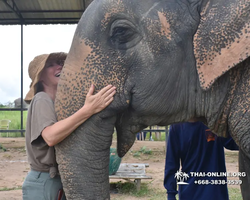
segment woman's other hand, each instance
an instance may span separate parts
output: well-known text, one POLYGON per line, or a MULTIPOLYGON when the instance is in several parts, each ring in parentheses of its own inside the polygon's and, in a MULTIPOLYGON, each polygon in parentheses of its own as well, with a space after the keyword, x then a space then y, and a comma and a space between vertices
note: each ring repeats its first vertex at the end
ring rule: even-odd
POLYGON ((116 87, 109 85, 103 88, 97 93, 94 95, 93 95, 95 88, 93 84, 92 84, 87 94, 84 106, 85 107, 93 114, 95 114, 101 111, 105 108, 113 101, 115 93, 116 93, 116 87))

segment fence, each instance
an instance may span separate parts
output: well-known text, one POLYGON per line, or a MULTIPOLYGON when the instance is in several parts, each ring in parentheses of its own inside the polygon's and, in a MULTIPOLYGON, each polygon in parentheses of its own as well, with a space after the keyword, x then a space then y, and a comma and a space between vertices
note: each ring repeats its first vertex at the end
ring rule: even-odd
POLYGON ((157 140, 161 140, 161 133, 165 133, 165 135, 168 135, 168 126, 149 126, 149 127, 145 129, 142 131, 140 132, 147 133, 149 132, 151 137, 153 132, 155 135, 155 139, 157 140))
POLYGON ((143 130, 142 132, 146 132, 147 133, 149 132, 150 134, 155 133, 155 139, 156 137, 158 141, 159 139, 160 141, 161 133, 165 133, 165 146, 167 149, 167 145, 169 133, 169 126, 162 127, 158 126, 149 126, 149 127, 143 130))
POLYGON ((0 111, 22 111, 20 112, 21 124, 21 128, 17 130, 16 128, 16 130, 12 130, 8 129, 0 130, 0 133, 5 132, 9 133, 12 132, 21 132, 21 137, 24 137, 25 128, 24 130, 23 125, 23 111, 27 110, 27 108, 0 108, 0 111))
MULTIPOLYGON (((0 108, 0 111, 21 111, 21 128, 16 130, 8 129, 3 130, 0 126, 0 136, 4 136, 1 133, 5 132, 7 137, 9 136, 9 133, 17 133, 11 136, 12 137, 20 137, 20 133, 21 133, 21 137, 24 137, 25 129, 24 130, 23 119, 23 111, 27 111, 29 109, 25 108, 0 108)), ((142 131, 142 132, 147 133, 149 133, 151 137, 154 133, 155 137, 155 140, 163 140, 161 136, 162 136, 162 132, 164 134, 165 132, 165 141, 167 141, 168 137, 168 126, 150 126, 143 130, 142 131)), ((8 119, 0 119, 1 120, 10 120, 8 119)), ((143 138, 143 140, 145 139, 147 138, 143 138)), ((142 136, 144 135, 143 133, 142 136)), ((12 121, 14 121, 13 119, 12 121)), ((140 139, 141 141, 141 138, 140 139)))

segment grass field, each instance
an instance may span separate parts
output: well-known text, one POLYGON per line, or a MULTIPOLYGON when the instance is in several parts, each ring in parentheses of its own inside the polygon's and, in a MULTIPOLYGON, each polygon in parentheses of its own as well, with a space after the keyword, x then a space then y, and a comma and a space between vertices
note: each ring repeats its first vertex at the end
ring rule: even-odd
MULTIPOLYGON (((0 120, 6 119, 11 120, 9 127, 9 130, 20 130, 21 128, 21 111, 0 111, 0 120)), ((27 128, 26 127, 27 111, 23 111, 23 129, 27 128)), ((9 132, 8 135, 10 137, 21 137, 21 132, 9 132)), ((1 133, 2 138, 3 137, 7 136, 7 133, 1 133)))
MULTIPOLYGON (((0 120, 5 119, 11 120, 10 126, 9 129, 12 130, 20 130, 21 128, 21 111, 0 111, 0 120)), ((155 141, 165 141, 165 132, 161 132, 161 134, 156 135, 153 131, 152 135, 152 139, 155 141), (157 136, 159 137, 156 137, 157 136)), ((8 135, 8 137, 21 137, 21 132, 9 132, 8 135)), ((27 128, 26 127, 27 111, 23 111, 23 129, 27 128)), ((152 125, 152 129, 159 129, 164 130, 167 128, 158 126, 159 127, 153 126, 152 125)), ((150 138, 150 132, 147 132, 145 140, 149 140, 150 138)), ((2 137, 6 137, 7 135, 7 133, 0 133, 1 134, 0 136, 2 137)), ((145 129, 150 129, 149 127, 145 129)))
MULTIPOLYGON (((124 182, 126 183, 115 182, 117 183, 111 183, 111 188, 113 187, 117 189, 119 193, 123 194, 127 194, 136 197, 148 197, 149 200, 161 200, 166 199, 166 190, 156 190, 151 188, 150 185, 151 184, 142 183, 141 186, 141 190, 139 191, 137 191, 135 185, 132 183, 124 182)), ((236 188, 232 188, 228 187, 229 196, 229 200, 242 200, 240 189, 236 188)), ((176 195, 176 199, 179 200, 178 195, 176 195)), ((117 200, 119 199, 115 199, 113 200, 117 200)))

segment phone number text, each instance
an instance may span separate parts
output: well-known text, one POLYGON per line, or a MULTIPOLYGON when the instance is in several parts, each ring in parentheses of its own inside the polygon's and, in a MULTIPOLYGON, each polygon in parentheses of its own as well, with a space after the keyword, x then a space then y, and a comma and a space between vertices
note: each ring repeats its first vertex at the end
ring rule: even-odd
POLYGON ((240 180, 226 180, 228 181, 224 180, 198 180, 194 181, 195 184, 202 185, 210 185, 208 184, 215 185, 226 185, 224 184, 233 185, 241 185, 242 183, 242 181, 240 180))

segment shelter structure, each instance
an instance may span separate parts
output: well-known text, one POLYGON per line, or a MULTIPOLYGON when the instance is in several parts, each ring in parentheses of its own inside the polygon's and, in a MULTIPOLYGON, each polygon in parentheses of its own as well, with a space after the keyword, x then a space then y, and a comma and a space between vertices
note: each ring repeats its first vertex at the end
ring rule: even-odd
POLYGON ((93 1, 91 0, 33 0, 0 0, 0 25, 13 25, 44 24, 77 24, 82 14, 90 3, 93 1))
MULTIPOLYGON (((0 25, 20 25, 20 29, 21 45, 20 53, 21 61, 20 65, 21 87, 21 98, 23 101, 23 38, 23 25, 35 25, 58 24, 77 24, 83 13, 92 0, 31 0, 0 0, 0 25)), ((21 130, 8 130, 8 132, 21 132, 22 136, 24 131, 23 126, 23 110, 26 110, 21 102, 21 108, 11 108, 5 109, 1 108, 0 110, 9 110, 7 111, 20 110, 21 112, 21 130)), ((6 131, 4 130, 0 130, 0 133, 6 131)))

